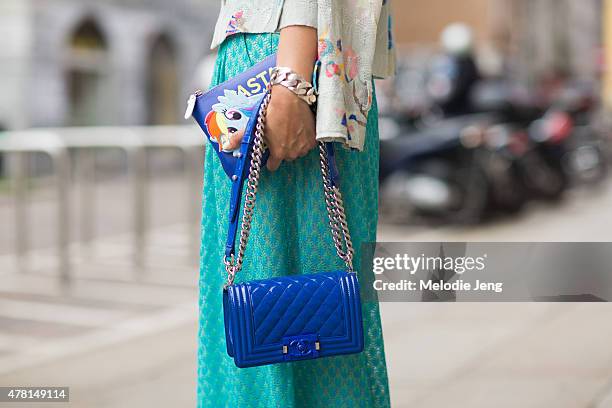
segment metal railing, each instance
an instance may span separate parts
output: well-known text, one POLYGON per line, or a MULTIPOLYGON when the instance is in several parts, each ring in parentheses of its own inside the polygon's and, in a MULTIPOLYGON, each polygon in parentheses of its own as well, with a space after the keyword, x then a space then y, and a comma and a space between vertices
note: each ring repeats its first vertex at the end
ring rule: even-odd
POLYGON ((147 174, 147 156, 153 149, 176 149, 181 155, 185 173, 187 190, 192 200, 187 200, 190 257, 197 257, 199 249, 199 200, 195 199, 200 194, 203 152, 203 144, 200 132, 192 126, 163 126, 159 127, 106 127, 41 129, 7 132, 0 135, 0 152, 8 157, 10 165, 8 169, 13 187, 15 223, 15 251, 19 270, 26 271, 27 257, 30 249, 28 236, 30 224, 30 218, 26 203, 28 193, 27 182, 29 174, 26 164, 29 156, 33 154, 43 154, 50 157, 55 184, 57 211, 56 251, 58 259, 59 276, 64 284, 69 284, 72 277, 70 242, 71 221, 70 212, 72 205, 70 198, 72 188, 71 175, 74 170, 80 189, 79 194, 81 202, 79 214, 81 244, 87 247, 95 236, 94 225, 96 207, 93 192, 96 168, 95 163, 96 151, 114 149, 124 152, 130 177, 131 201, 129 208, 132 221, 131 232, 134 257, 133 262, 137 271, 142 271, 146 255, 149 208, 148 192, 149 188, 149 178, 147 174))

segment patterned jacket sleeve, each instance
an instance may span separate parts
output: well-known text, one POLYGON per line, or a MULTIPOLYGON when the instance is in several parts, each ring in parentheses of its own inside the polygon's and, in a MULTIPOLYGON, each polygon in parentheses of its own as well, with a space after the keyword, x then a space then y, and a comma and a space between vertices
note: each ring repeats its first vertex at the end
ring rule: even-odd
POLYGON ((393 70, 394 54, 390 52, 379 52, 382 47, 389 51, 393 46, 390 31, 390 18, 387 1, 379 0, 285 0, 280 28, 292 24, 313 26, 311 19, 316 11, 316 24, 319 39, 318 50, 320 63, 318 108, 317 113, 317 136, 319 140, 340 142, 348 147, 362 150, 365 142, 365 127, 373 96, 372 76, 387 76, 393 70))

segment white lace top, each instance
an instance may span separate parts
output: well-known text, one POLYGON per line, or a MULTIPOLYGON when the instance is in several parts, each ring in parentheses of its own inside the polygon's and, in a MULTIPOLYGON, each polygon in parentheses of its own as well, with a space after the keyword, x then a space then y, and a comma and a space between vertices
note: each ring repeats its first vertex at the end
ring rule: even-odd
POLYGON ((238 33, 262 33, 275 32, 289 25, 302 25, 318 28, 318 54, 320 62, 319 91, 317 114, 317 139, 341 142, 351 148, 363 150, 367 118, 372 102, 372 77, 383 78, 394 74, 395 68, 395 55, 391 27, 390 0, 223 0, 211 48, 216 48, 226 37, 238 33))

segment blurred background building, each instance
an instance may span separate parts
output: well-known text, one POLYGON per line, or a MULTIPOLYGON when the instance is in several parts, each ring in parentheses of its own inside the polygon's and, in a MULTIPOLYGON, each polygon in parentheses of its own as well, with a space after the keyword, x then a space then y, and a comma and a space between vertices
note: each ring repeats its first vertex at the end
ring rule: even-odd
POLYGON ((437 49, 440 32, 448 25, 455 22, 464 22, 474 30, 481 56, 490 72, 500 74, 505 64, 517 75, 524 79, 535 80, 554 71, 590 79, 600 79, 603 67, 603 0, 586 0, 582 1, 562 0, 469 0, 458 2, 450 2, 442 0, 395 1, 393 5, 396 18, 395 31, 397 42, 405 53, 415 49, 437 49))
MULTIPOLYGON (((44 0, 4 0, 0 6, 0 62, 0 84, 6 97, 0 98, 0 128, 15 129, 44 126, 169 124, 178 122, 185 95, 190 93, 198 63, 207 52, 216 14, 216 2, 212 0, 178 0, 173 2, 137 0, 80 0, 66 1, 44 0)), ((437 50, 439 34, 446 25, 459 21, 470 24, 476 35, 481 63, 487 72, 500 74, 508 70, 522 79, 534 81, 553 74, 574 75, 585 79, 600 80, 603 70, 603 0, 512 0, 468 0, 460 2, 414 0, 394 2, 396 43, 406 56, 411 50, 432 51, 437 50)))
POLYGON ((0 85, 3 95, 0 99, 0 128, 17 129, 44 126, 106 125, 152 125, 177 123, 185 96, 190 92, 191 79, 198 62, 208 52, 217 4, 211 0, 146 1, 142 0, 3 0, 0 5, 0 85))

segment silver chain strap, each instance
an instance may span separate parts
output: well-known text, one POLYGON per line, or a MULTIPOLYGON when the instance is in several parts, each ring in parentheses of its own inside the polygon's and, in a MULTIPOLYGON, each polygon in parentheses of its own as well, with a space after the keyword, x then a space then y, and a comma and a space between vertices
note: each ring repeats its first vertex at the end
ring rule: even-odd
POLYGON ((345 263, 349 271, 353 271, 353 259, 354 251, 348 227, 342 196, 338 186, 332 184, 327 154, 324 143, 319 142, 319 153, 326 205, 332 237, 335 245, 337 254, 345 263))
MULTIPOLYGON (((263 155, 266 148, 263 138, 267 111, 271 96, 269 91, 271 86, 269 84, 267 93, 261 105, 255 129, 254 140, 249 173, 247 181, 238 249, 236 255, 224 259, 227 276, 226 286, 233 284, 236 274, 241 270, 251 228, 262 163, 263 155)), ((341 193, 338 186, 334 186, 331 180, 329 164, 324 144, 319 142, 319 153, 326 205, 333 241, 338 255, 346 265, 348 271, 353 271, 353 259, 354 251, 348 227, 341 193)))

